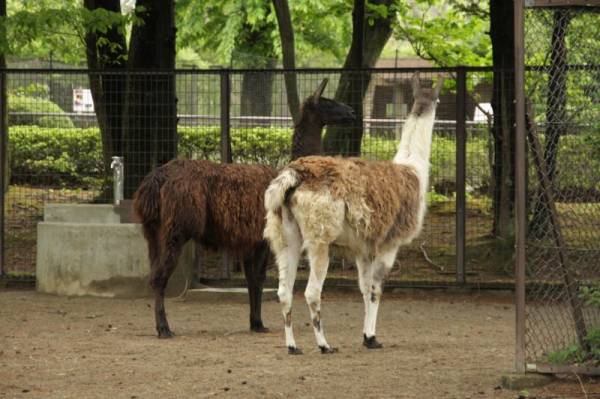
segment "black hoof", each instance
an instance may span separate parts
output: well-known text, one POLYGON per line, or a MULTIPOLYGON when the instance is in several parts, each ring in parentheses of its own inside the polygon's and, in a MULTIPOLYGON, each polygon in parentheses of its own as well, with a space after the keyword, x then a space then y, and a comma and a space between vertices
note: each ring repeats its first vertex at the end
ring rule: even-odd
POLYGON ((173 338, 176 335, 167 327, 158 327, 157 330, 158 334, 158 338, 161 339, 173 338))
POLYGON ((288 354, 291 355, 301 355, 303 354, 302 350, 296 347, 288 347, 288 354))
POLYGON ((320 345, 321 354, 331 354, 336 353, 338 352, 338 348, 333 347, 321 346, 320 345))
POLYGON ((271 331, 263 325, 261 321, 260 323, 251 324, 250 330, 253 332, 260 333, 267 333, 271 331))
POLYGON ((369 338, 366 337, 366 335, 363 335, 363 346, 364 346, 369 349, 379 349, 383 347, 383 345, 376 340, 376 336, 373 336, 369 338))

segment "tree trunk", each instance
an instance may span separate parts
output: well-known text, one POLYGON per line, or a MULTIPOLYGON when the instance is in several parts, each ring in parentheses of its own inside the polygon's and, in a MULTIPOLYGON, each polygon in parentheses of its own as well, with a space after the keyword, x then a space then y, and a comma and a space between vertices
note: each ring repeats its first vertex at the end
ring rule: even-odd
MULTIPOLYGON (((90 87, 94 104, 94 108, 101 134, 105 175, 110 176, 111 156, 122 155, 123 148, 122 143, 123 134, 122 129, 122 120, 126 78, 124 74, 112 73, 109 71, 124 71, 126 66, 126 56, 127 52, 125 36, 119 32, 119 27, 114 27, 104 32, 88 32, 85 38, 87 64, 89 69, 101 71, 107 71, 100 74, 96 73, 89 74, 90 87), (118 44, 118 48, 102 42, 106 41, 114 44, 118 44)), ((114 12, 121 13, 120 0, 84 0, 84 7, 90 10, 103 9, 114 12)), ((112 191, 112 185, 107 185, 107 190, 112 191)))
MULTIPOLYGON (((372 24, 365 23, 364 9, 364 0, 354 0, 352 43, 344 64, 343 68, 349 70, 342 72, 334 100, 350 105, 355 110, 356 120, 352 127, 344 126, 332 126, 328 128, 324 138, 324 150, 326 154, 338 154, 346 156, 359 156, 361 151, 361 145, 363 133, 363 100, 371 79, 370 73, 353 71, 351 69, 368 68, 374 67, 384 47, 392 33, 392 23, 395 17, 395 12, 390 8, 387 18, 375 17, 372 24)), ((383 4, 389 7, 394 0, 375 0, 373 4, 383 4)))
MULTIPOLYGON (((273 43, 272 34, 275 28, 274 24, 268 22, 257 26, 246 25, 238 37, 236 48, 240 54, 238 63, 242 68, 264 69, 264 68, 271 69, 276 67, 276 58, 275 47, 273 43)), ((272 91, 274 80, 274 74, 265 72, 257 72, 255 73, 244 73, 242 77, 241 98, 241 108, 240 112, 242 116, 271 116, 272 110, 272 91)), ((250 123, 245 123, 246 126, 265 125, 264 121, 258 123, 254 122, 250 123)))
MULTIPOLYGON (((568 11, 560 9, 554 12, 548 83, 548 89, 546 105, 546 137, 544 155, 550 188, 553 188, 553 184, 556 173, 556 160, 559 148, 560 137, 566 133, 566 126, 564 122, 566 115, 567 87, 567 47, 565 38, 571 17, 568 11)), ((533 217, 530 223, 530 231, 534 234, 543 234, 544 227, 549 219, 549 208, 544 199, 545 197, 540 195, 534 209, 533 217)))
MULTIPOLYGON (((275 8, 279 29, 280 37, 282 45, 282 51, 283 65, 284 69, 295 69, 295 44, 294 33, 288 4, 287 0, 273 0, 274 10, 275 8)), ((294 124, 299 123, 299 111, 300 103, 295 73, 285 73, 284 76, 288 105, 294 124)))
POLYGON ((174 0, 138 0, 136 13, 144 22, 134 26, 132 30, 128 60, 127 92, 123 117, 125 178, 124 197, 130 199, 145 175, 155 167, 167 162, 176 156, 177 146, 177 123, 175 83, 175 47, 174 0), (144 7, 144 11, 139 10, 140 5, 144 7))
MULTIPOLYGON (((241 97, 241 116, 258 116, 269 117, 272 113, 272 92, 274 81, 274 74, 266 72, 260 72, 256 73, 244 73, 242 82, 241 97)), ((269 125, 269 120, 259 121, 259 122, 246 123, 243 125, 269 125)), ((276 61, 270 59, 267 68, 274 68, 276 61)))
POLYGON ((490 33, 492 45, 494 68, 492 106, 494 117, 494 122, 492 132, 494 143, 494 154, 492 175, 493 203, 493 236, 512 240, 514 236, 514 206, 515 184, 514 164, 515 158, 515 121, 514 102, 515 98, 514 87, 514 41, 513 2, 501 0, 490 0, 490 33))

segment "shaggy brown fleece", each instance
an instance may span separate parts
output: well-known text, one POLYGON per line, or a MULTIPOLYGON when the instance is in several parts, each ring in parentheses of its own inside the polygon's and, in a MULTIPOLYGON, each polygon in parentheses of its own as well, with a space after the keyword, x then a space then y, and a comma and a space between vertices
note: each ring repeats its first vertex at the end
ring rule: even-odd
MULTIPOLYGON (((301 182, 296 191, 329 192, 333 200, 342 200, 346 207, 346 220, 362 238, 377 246, 386 245, 402 239, 414 232, 418 224, 419 202, 420 197, 418 176, 411 166, 394 164, 387 161, 367 161, 356 158, 341 158, 312 156, 303 158, 291 163, 286 167, 294 170, 299 174, 301 182)), ((293 207, 293 193, 290 198, 293 207)))
POLYGON ((174 234, 183 234, 187 240, 194 239, 206 247, 213 249, 226 248, 241 254, 261 240, 265 214, 263 204, 264 191, 276 173, 271 168, 262 165, 218 164, 208 161, 174 160, 158 168, 144 179, 134 197, 134 209, 146 230, 146 226, 152 228, 161 226, 161 237, 166 238, 174 234))

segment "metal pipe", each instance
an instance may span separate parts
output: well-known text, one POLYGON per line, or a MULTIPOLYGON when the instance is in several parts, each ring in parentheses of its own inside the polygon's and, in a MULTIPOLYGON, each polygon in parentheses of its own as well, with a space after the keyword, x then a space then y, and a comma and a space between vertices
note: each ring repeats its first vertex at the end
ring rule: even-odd
POLYGON ((220 71, 220 116, 221 138, 221 163, 232 163, 230 132, 230 95, 231 91, 229 70, 224 69, 220 71))
MULTIPOLYGON (((220 105, 221 149, 221 163, 232 163, 232 156, 230 132, 231 119, 230 115, 231 97, 231 84, 229 70, 223 68, 220 72, 220 105)), ((222 251, 221 264, 223 275, 227 279, 231 278, 231 271, 233 264, 233 258, 227 249, 222 251)))
POLYGON ((112 156, 111 168, 113 171, 113 189, 114 205, 119 206, 124 197, 124 162, 122 156, 112 156))
POLYGON ((7 84, 6 79, 7 75, 5 71, 0 71, 0 277, 4 276, 6 272, 5 267, 5 186, 9 183, 5 181, 6 177, 6 172, 5 168, 9 167, 9 166, 6 160, 7 152, 8 132, 7 109, 7 101, 6 90, 7 84))
POLYGON ((456 112, 456 209, 456 280, 458 284, 464 284, 466 281, 466 253, 465 243, 466 241, 466 138, 466 70, 460 66, 457 70, 456 82, 457 86, 456 99, 457 103, 456 112))
POLYGON ((515 71, 515 103, 516 129, 515 152, 515 183, 516 249, 515 272, 516 332, 516 345, 515 364, 517 372, 522 373, 526 371, 525 339, 526 327, 525 329, 526 317, 525 312, 526 302, 525 281, 527 210, 526 203, 526 176, 527 170, 526 165, 527 145, 525 123, 524 64, 525 66, 524 51, 524 0, 515 0, 514 7, 514 29, 515 71))

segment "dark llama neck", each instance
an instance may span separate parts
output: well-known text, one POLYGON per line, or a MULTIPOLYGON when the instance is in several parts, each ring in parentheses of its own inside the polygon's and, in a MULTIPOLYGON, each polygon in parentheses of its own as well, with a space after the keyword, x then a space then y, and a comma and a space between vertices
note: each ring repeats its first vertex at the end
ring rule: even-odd
POLYGON ((302 118, 299 123, 295 125, 292 140, 292 151, 291 156, 292 160, 305 156, 312 155, 320 155, 322 152, 322 143, 321 136, 323 125, 319 123, 308 121, 307 118, 302 118))

